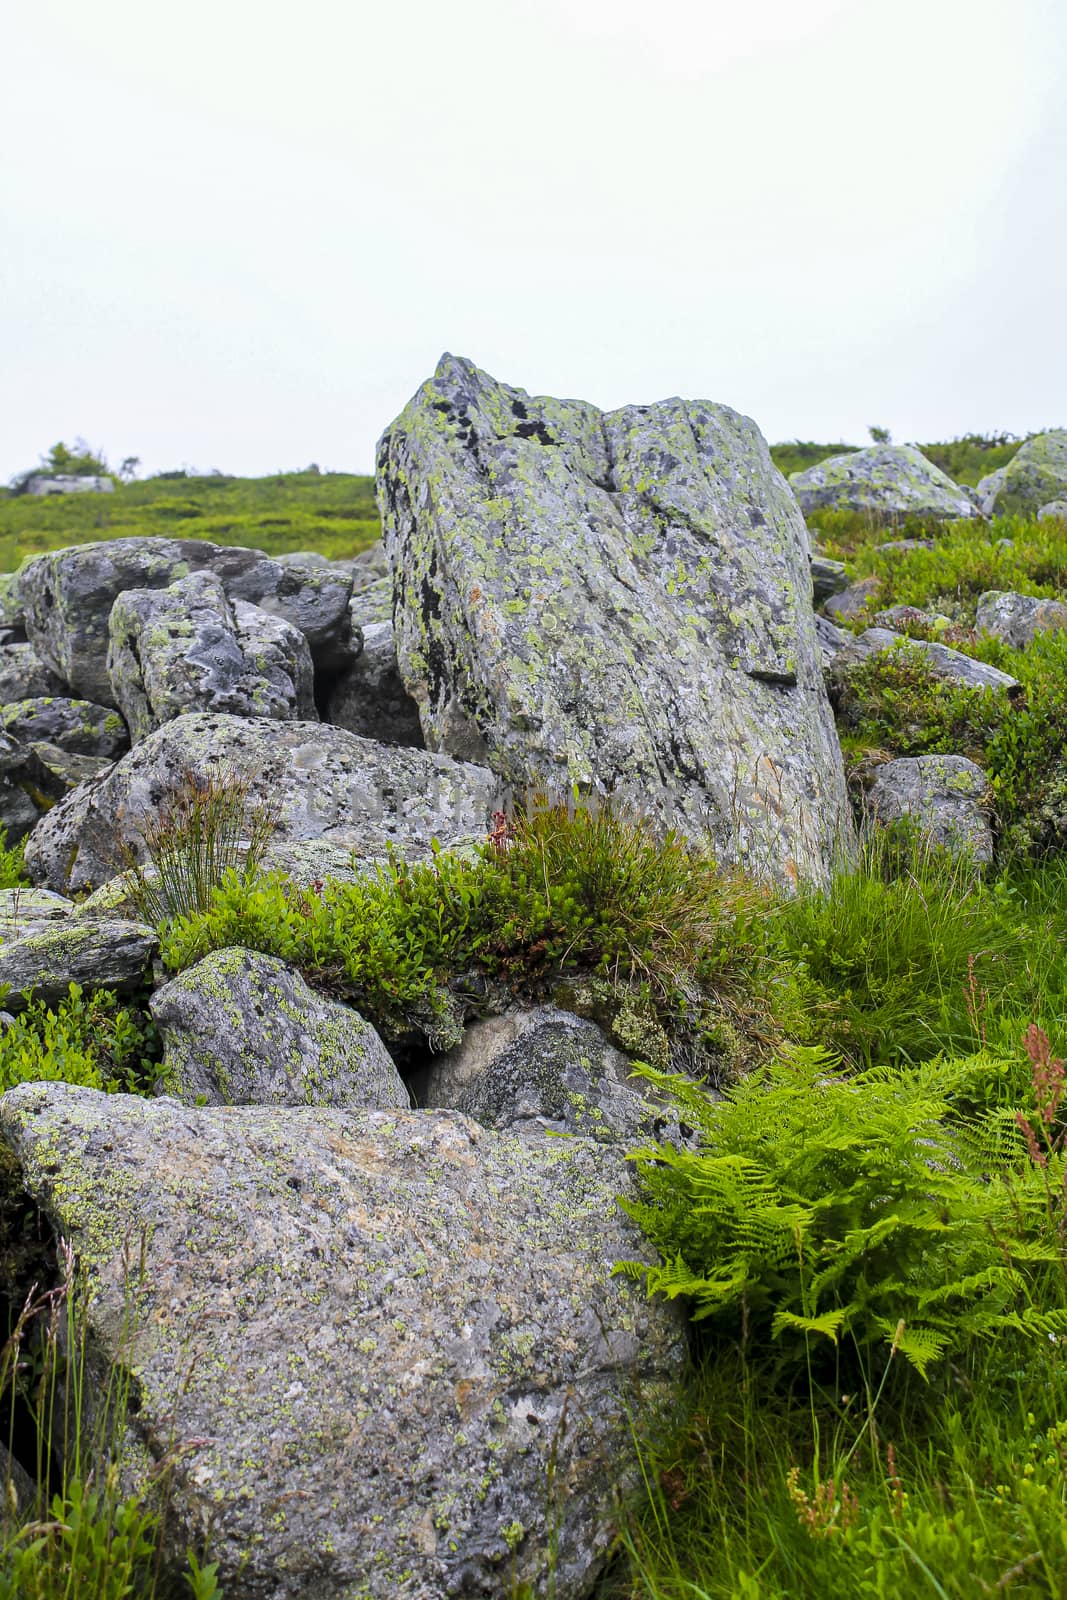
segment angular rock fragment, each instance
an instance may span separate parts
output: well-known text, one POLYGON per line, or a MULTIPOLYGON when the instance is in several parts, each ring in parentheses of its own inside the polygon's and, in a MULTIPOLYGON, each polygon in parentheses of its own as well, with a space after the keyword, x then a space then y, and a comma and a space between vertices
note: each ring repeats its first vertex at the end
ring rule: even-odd
POLYGON ((830 595, 823 604, 823 614, 836 623, 852 622, 866 612, 873 610, 882 582, 875 576, 858 580, 842 590, 830 595))
POLYGON ((848 579, 847 570, 844 563, 824 556, 813 554, 811 560, 811 572, 814 604, 817 608, 825 601, 848 587, 848 579))
POLYGON ((410 1099, 396 1068, 374 1028, 352 1008, 314 993, 300 976, 275 957, 233 947, 213 952, 158 990, 151 1000, 151 1012, 162 1033, 164 1044, 164 1082, 168 1090, 190 1105, 323 1106, 360 1110, 409 1109, 410 1099))
POLYGON ((5 732, 24 743, 46 743, 69 753, 99 758, 106 761, 115 759, 129 748, 129 738, 123 718, 113 708, 59 696, 39 696, 20 699, 0 706, 0 724, 5 732))
POLYGON ((834 675, 846 674, 858 664, 874 654, 901 646, 921 653, 936 676, 972 688, 1002 690, 1012 697, 1022 692, 1022 686, 1017 679, 999 669, 967 656, 961 652, 936 642, 916 639, 904 640, 902 635, 886 628, 869 628, 842 648, 834 659, 834 675))
POLYGON ((623 1152, 585 1139, 534 1139, 488 1132, 458 1113, 191 1107, 52 1084, 23 1084, 0 1100, 0 1125, 31 1194, 73 1246, 88 1280, 89 1345, 99 1363, 123 1362, 139 1399, 122 1444, 122 1474, 129 1488, 147 1487, 165 1450, 182 1464, 171 1480, 164 1555, 176 1569, 207 1527, 226 1600, 419 1600, 508 1596, 523 1588, 574 1600, 589 1593, 613 1539, 616 1494, 638 1477, 635 1435, 647 1410, 669 1404, 687 1361, 682 1313, 611 1273, 618 1259, 647 1256, 647 1247, 615 1203, 630 1181, 623 1152))
POLYGON ((424 743, 417 706, 405 689, 398 668, 392 622, 365 625, 362 629, 363 647, 357 660, 335 682, 328 702, 325 721, 349 731, 384 743, 424 748, 424 743))
POLYGON ((866 798, 870 823, 883 828, 904 820, 912 821, 933 844, 956 855, 965 854, 982 865, 993 859, 993 840, 990 822, 990 786, 983 770, 964 756, 931 754, 912 758, 899 758, 880 765, 866 798))
POLYGON ((65 687, 62 679, 43 663, 30 643, 9 643, 0 645, 0 704, 9 704, 31 698, 61 695, 65 687))
POLYGON ((890 520, 915 515, 937 520, 974 517, 976 508, 970 494, 927 459, 915 445, 879 445, 832 457, 790 476, 789 483, 805 516, 818 510, 848 510, 890 520))
POLYGON ((720 405, 678 400, 602 413, 590 404, 532 396, 497 382, 468 362, 447 356, 379 443, 378 482, 385 543, 394 572, 398 661, 430 747, 484 762, 521 791, 532 785, 556 794, 587 789, 701 838, 710 830, 720 853, 779 879, 823 876, 851 830, 836 734, 821 680, 811 607, 807 530, 755 424, 720 405))
POLYGON ((165 589, 129 589, 116 598, 110 615, 107 665, 113 698, 123 712, 135 743, 166 721, 192 710, 289 720, 315 718, 313 668, 307 642, 298 628, 241 600, 230 604, 220 578, 203 570, 177 580, 165 589))
POLYGON ((16 920, 12 934, 0 944, 0 983, 11 987, 4 1004, 12 1012, 24 1006, 23 991, 50 1002, 64 998, 72 982, 87 987, 126 990, 142 983, 146 967, 159 944, 155 931, 137 922, 116 919, 70 916, 54 919, 32 932, 20 933, 16 920))
POLYGON ((188 775, 202 779, 233 775, 249 783, 249 803, 267 805, 277 816, 277 841, 323 839, 369 857, 386 855, 391 845, 405 855, 424 855, 435 838, 444 844, 462 836, 484 835, 501 798, 499 782, 484 768, 420 751, 382 746, 328 725, 192 713, 166 723, 133 748, 100 779, 82 786, 40 820, 28 847, 26 866, 35 880, 57 890, 99 886, 120 870, 124 845, 141 851, 143 822, 188 775))
POLYGON ((1025 649, 1039 633, 1067 628, 1067 603, 1053 599, 1043 599, 1011 592, 989 591, 980 596, 976 612, 977 631, 993 635, 1014 649, 1025 649))

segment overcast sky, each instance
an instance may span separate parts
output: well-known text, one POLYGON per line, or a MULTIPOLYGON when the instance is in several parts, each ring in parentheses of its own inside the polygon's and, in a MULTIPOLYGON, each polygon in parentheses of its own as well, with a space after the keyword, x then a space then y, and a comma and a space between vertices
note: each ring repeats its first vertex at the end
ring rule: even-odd
POLYGON ((249 473, 307 465, 369 471, 376 438, 448 348, 523 388, 617 405, 679 394, 722 401, 755 417, 769 438, 863 439, 870 422, 890 427, 898 440, 1067 423, 1067 0, 561 0, 181 0, 21 0, 4 8, 0 32, 0 480, 29 465, 53 440, 83 434, 113 460, 136 453, 150 470, 183 465, 249 473))

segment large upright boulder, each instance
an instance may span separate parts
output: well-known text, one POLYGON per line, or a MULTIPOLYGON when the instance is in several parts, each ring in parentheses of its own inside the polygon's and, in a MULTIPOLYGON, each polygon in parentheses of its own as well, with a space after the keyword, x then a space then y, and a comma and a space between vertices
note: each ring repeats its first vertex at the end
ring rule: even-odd
POLYGON ((259 550, 217 546, 207 541, 131 537, 50 551, 24 563, 18 575, 18 596, 24 607, 27 634, 41 660, 79 696, 110 705, 115 703, 107 668, 108 623, 113 603, 125 590, 162 589, 192 572, 206 570, 217 574, 229 599, 246 601, 288 621, 305 635, 316 667, 329 672, 340 670, 353 659, 352 626, 348 608, 352 590, 351 575, 330 568, 286 567, 259 550))
POLYGON ((974 517, 977 503, 968 492, 931 463, 915 445, 879 445, 829 458, 790 477, 790 485, 805 515, 822 510, 840 510, 867 513, 878 519, 894 520, 913 515, 936 520, 974 517))
POLYGON ((446 356, 379 443, 378 488, 386 547, 394 570, 397 655, 429 747, 484 762, 520 791, 532 784, 559 795, 577 788, 607 796, 696 836, 710 829, 721 853, 776 877, 819 876, 851 832, 839 748, 819 669, 812 609, 807 534, 796 506, 755 424, 718 404, 677 399, 605 413, 586 403, 537 397, 496 382, 468 361, 446 356))
POLYGON ((161 1458, 170 1462, 164 1554, 174 1568, 208 1536, 227 1600, 505 1600, 519 1592, 572 1600, 588 1594, 612 1541, 616 1501, 639 1477, 634 1417, 669 1403, 685 1365, 681 1308, 647 1300, 638 1285, 611 1274, 617 1260, 648 1254, 615 1199, 629 1184, 623 1152, 580 1138, 526 1137, 487 1131, 458 1113, 267 1108, 196 1108, 51 1084, 24 1084, 0 1099, 0 1126, 30 1192, 75 1250, 87 1283, 88 1346, 99 1367, 122 1363, 138 1402, 119 1441, 120 1471, 131 1489, 156 1482, 161 1458))
POLYGON ((191 712, 159 727, 98 779, 83 784, 41 818, 27 847, 26 864, 34 880, 58 891, 99 886, 122 868, 126 846, 139 853, 143 823, 187 775, 200 779, 231 775, 248 782, 249 803, 265 805, 276 814, 278 840, 323 839, 369 857, 385 855, 391 846, 408 855, 425 854, 434 838, 444 843, 485 831, 500 800, 500 786, 487 769, 414 749, 384 746, 328 725, 191 712))
POLYGON ((1045 504, 1067 496, 1067 429, 1055 429, 1036 435, 1025 442, 1003 470, 1003 475, 993 489, 992 508, 997 515, 1016 513, 1034 516, 1045 504))
POLYGON ((113 694, 136 742, 168 719, 197 710, 288 720, 315 720, 313 665, 305 636, 290 623, 245 602, 229 602, 221 580, 212 572, 199 570, 162 589, 131 589, 117 596, 110 614, 107 666, 113 694))

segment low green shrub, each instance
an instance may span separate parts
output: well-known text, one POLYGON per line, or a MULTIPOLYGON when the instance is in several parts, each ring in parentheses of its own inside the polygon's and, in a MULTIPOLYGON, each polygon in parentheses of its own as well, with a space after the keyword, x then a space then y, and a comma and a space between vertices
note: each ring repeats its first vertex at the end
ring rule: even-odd
POLYGON ((19 888, 28 884, 24 866, 24 840, 10 847, 6 843, 6 832, 0 827, 0 889, 19 888))
POLYGON ((878 576, 880 582, 878 605, 904 605, 946 614, 956 622, 973 625, 977 598, 987 590, 1013 591, 1050 598, 1067 588, 1067 532, 1062 524, 1017 516, 997 518, 991 523, 977 521, 958 523, 934 532, 932 549, 878 550, 885 537, 860 543, 848 553, 856 577, 878 576))
POLYGON ((60 1081, 98 1090, 150 1093, 158 1073, 158 1040, 150 1017, 133 1006, 122 1006, 114 993, 104 990, 86 991, 72 982, 67 995, 53 1007, 35 998, 0 1031, 0 1092, 27 1081, 60 1081))

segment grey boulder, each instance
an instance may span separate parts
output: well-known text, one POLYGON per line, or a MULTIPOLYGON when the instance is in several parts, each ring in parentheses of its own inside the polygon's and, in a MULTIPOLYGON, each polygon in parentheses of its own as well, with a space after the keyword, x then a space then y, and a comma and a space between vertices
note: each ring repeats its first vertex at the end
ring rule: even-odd
POLYGON ((27 634, 43 662, 79 696, 110 704, 112 691, 107 669, 108 622, 114 601, 127 590, 164 589, 190 573, 208 569, 220 579, 228 599, 250 602, 297 627, 307 640, 316 667, 330 672, 342 669, 353 657, 350 614, 351 577, 330 568, 288 568, 258 550, 217 546, 207 541, 134 537, 77 546, 44 554, 25 562, 18 573, 18 593, 25 610, 27 634))
POLYGON ((882 828, 906 820, 915 824, 932 843, 957 855, 966 854, 981 865, 993 859, 993 840, 990 822, 990 789, 987 777, 982 769, 964 756, 931 754, 912 758, 899 758, 879 766, 866 798, 869 823, 882 828))
POLYGON ((335 681, 328 700, 325 721, 379 742, 423 748, 424 742, 417 706, 405 689, 398 668, 393 626, 389 621, 362 626, 363 647, 357 660, 335 681))
POLYGON ((0 645, 0 704, 8 704, 31 698, 62 695, 65 688, 63 680, 44 663, 30 643, 17 642, 0 645))
POLYGON ((873 609, 881 586, 880 580, 875 576, 857 580, 843 589, 828 596, 822 607, 824 615, 836 623, 851 622, 873 609))
POLYGON ((811 571, 813 595, 813 603, 817 607, 834 595, 849 587, 847 571, 844 563, 818 554, 812 554, 811 561, 811 571))
POLYGON ((976 612, 976 628, 1001 640, 1011 648, 1023 649, 1032 643, 1037 634, 1067 628, 1067 603, 1053 599, 1042 599, 1013 592, 989 591, 980 596, 976 612))
POLYGON ((1026 441, 1003 470, 1003 476, 993 494, 993 510, 997 515, 1013 514, 1034 515, 1049 502, 1067 497, 1067 429, 1056 429, 1039 434, 1026 441))
POLYGON ((47 813, 36 828, 27 848, 27 867, 34 880, 59 891, 100 885, 119 871, 126 847, 143 857, 142 823, 186 777, 234 776, 249 784, 249 802, 269 808, 276 817, 276 841, 322 839, 369 857, 386 855, 391 844, 403 855, 425 855, 434 839, 443 844, 472 834, 484 835, 501 798, 498 782, 486 769, 422 751, 382 746, 329 725, 190 713, 159 727, 100 778, 82 786, 47 813))
POLYGON ((469 362, 446 355, 379 444, 377 481, 385 544, 393 568, 400 675, 417 703, 427 746, 484 762, 521 792, 531 785, 555 795, 588 790, 701 838, 710 830, 720 854, 775 878, 822 877, 851 834, 840 752, 821 677, 811 606, 807 530, 755 424, 721 405, 678 399, 606 413, 584 402, 538 397, 496 382, 469 362))
POLYGON ((45 743, 72 754, 94 757, 106 761, 115 759, 129 748, 129 738, 123 718, 113 708, 59 696, 44 696, 19 699, 0 706, 0 724, 5 732, 24 743, 45 743))
POLYGON ((1001 490, 1007 471, 1006 467, 1002 467, 983 477, 976 486, 975 495, 982 515, 989 517, 993 516, 995 510, 997 498, 1001 490))
POLYGON ((121 991, 136 987, 144 980, 145 970, 159 943, 155 931, 137 922, 107 917, 98 918, 68 914, 20 927, 18 917, 7 924, 0 947, 0 984, 9 984, 11 991, 4 1003, 11 1012, 24 1006, 24 993, 53 1003, 67 995, 70 984, 121 991))
POLYGON ((164 1085, 184 1102, 214 1105, 323 1106, 350 1109, 409 1108, 409 1096, 393 1062, 374 1028, 350 1007, 316 994, 303 979, 275 957, 239 948, 214 951, 159 989, 151 1000, 151 1012, 162 1033, 164 1045, 164 1085))
POLYGON ((976 507, 968 492, 930 462, 915 445, 880 445, 830 458, 790 476, 789 483, 805 516, 821 510, 842 510, 865 513, 877 519, 897 519, 913 515, 937 520, 973 517, 976 507))
POLYGON ((1039 521, 1046 520, 1058 520, 1067 522, 1067 498, 1050 501, 1040 508, 1037 515, 1039 521))
POLYGON ((917 639, 907 639, 893 630, 875 627, 867 629, 840 650, 834 660, 833 671, 835 677, 848 673, 871 656, 887 650, 902 648, 921 653, 935 676, 965 687, 1003 691, 1012 697, 1021 693, 1022 685, 1011 675, 952 648, 936 642, 917 639))
POLYGON ((203 570, 179 579, 165 589, 129 589, 116 598, 110 614, 107 666, 113 698, 124 714, 135 742, 173 717, 195 710, 286 720, 315 718, 313 666, 306 638, 291 624, 244 602, 229 602, 221 580, 213 573, 203 570))
POLYGON ((610 1275, 619 1258, 648 1257, 642 1240, 615 1203, 629 1181, 623 1153, 585 1139, 532 1139, 486 1131, 458 1113, 190 1107, 51 1084, 24 1084, 0 1099, 0 1131, 20 1163, 25 1187, 75 1249, 85 1275, 89 1339, 103 1387, 109 1362, 126 1367, 139 1403, 120 1440, 122 1481, 133 1489, 153 1483, 164 1454, 173 1467, 164 1553, 174 1568, 208 1535, 226 1600, 445 1600, 506 1599, 518 1589, 569 1600, 588 1594, 612 1541, 616 1501, 639 1478, 633 1424, 671 1402, 687 1358, 679 1308, 648 1301, 633 1283, 610 1275))

